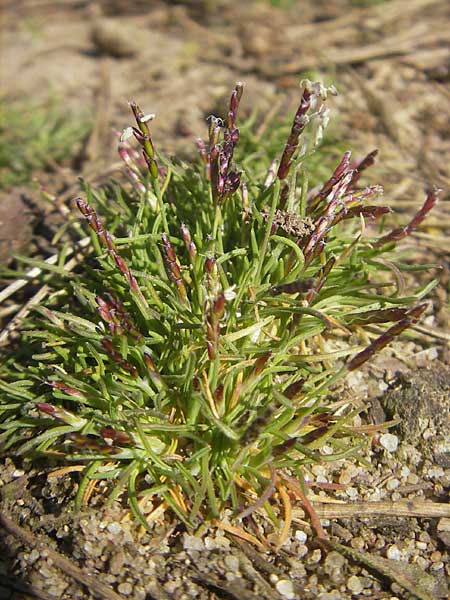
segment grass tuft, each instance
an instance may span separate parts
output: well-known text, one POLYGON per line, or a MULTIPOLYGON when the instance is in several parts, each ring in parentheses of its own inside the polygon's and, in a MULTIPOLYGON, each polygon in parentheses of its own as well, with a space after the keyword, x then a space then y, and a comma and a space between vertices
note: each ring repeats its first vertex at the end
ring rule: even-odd
POLYGON ((56 165, 60 167, 65 165, 68 160, 73 158, 90 129, 88 121, 79 115, 75 120, 61 116, 61 108, 58 101, 54 100, 48 105, 31 106, 19 104, 13 107, 7 104, 6 100, 0 99, 0 188, 27 183, 29 183, 33 173, 49 170, 53 171, 56 165))
MULTIPOLYGON (((32 357, 8 358, 1 370, 0 441, 4 449, 33 457, 47 455, 58 460, 86 464, 76 502, 81 506, 90 482, 103 481, 112 501, 122 494, 141 523, 149 529, 154 511, 171 513, 191 527, 206 519, 219 519, 225 508, 244 523, 257 510, 280 526, 280 540, 286 538, 293 495, 306 503, 302 467, 325 459, 319 451, 325 443, 331 450, 327 462, 357 453, 362 441, 347 425, 356 413, 351 405, 334 410, 333 386, 350 371, 358 368, 420 318, 426 306, 421 300, 434 283, 408 294, 397 284, 401 267, 394 254, 396 243, 415 229, 437 201, 438 190, 431 191, 419 213, 405 227, 382 233, 380 225, 391 209, 371 202, 383 192, 381 186, 360 186, 361 173, 375 161, 375 151, 355 162, 347 151, 328 178, 312 188, 316 149, 328 120, 327 96, 336 90, 306 81, 287 141, 262 169, 265 139, 244 135, 245 155, 240 154, 237 115, 244 84, 238 83, 232 93, 226 121, 211 117, 207 141, 199 141, 200 160, 190 165, 158 155, 151 133, 152 115, 145 115, 136 103, 130 103, 137 125, 125 129, 118 148, 131 183, 95 191, 87 186, 85 197, 76 199, 81 218, 93 241, 74 273, 64 273, 64 257, 46 282, 56 291, 25 325, 24 340, 32 357), (285 515, 284 529, 276 514, 285 515)), ((73 235, 81 235, 78 220, 73 235)))

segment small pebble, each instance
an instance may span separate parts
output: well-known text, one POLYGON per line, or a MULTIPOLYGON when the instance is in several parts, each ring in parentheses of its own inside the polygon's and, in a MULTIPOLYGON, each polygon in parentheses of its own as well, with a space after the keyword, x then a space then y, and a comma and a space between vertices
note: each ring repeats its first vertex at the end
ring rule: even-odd
POLYGON ((316 549, 308 556, 307 561, 308 564, 313 564, 318 563, 321 559, 322 554, 320 549, 316 549))
POLYGON ((48 578, 52 577, 53 574, 51 570, 44 565, 40 568, 39 572, 41 576, 47 579, 48 578))
POLYGON ((428 439, 432 438, 435 433, 433 429, 432 428, 428 428, 423 431, 422 436, 424 440, 428 440, 428 439))
POLYGON ((124 595, 127 596, 131 595, 133 591, 133 587, 130 583, 126 582, 122 582, 124 583, 119 584, 117 589, 119 593, 124 595))
POLYGON ((308 585, 310 589, 313 593, 317 592, 318 581, 318 577, 316 573, 313 573, 308 579, 308 585))
POLYGON ((374 545, 375 549, 377 549, 379 550, 385 547, 386 543, 385 539, 384 538, 380 536, 381 537, 377 537, 377 538, 374 545))
POLYGON ((416 484, 419 482, 419 478, 417 474, 415 473, 409 473, 411 474, 407 476, 407 480, 409 484, 415 485, 416 484))
POLYGON ((112 522, 107 525, 107 530, 111 533, 115 535, 119 534, 120 533, 122 529, 120 524, 116 522, 112 522))
POLYGON ((375 502, 380 500, 382 496, 381 491, 380 489, 376 489, 374 490, 368 494, 367 499, 371 501, 375 502))
POLYGON ((441 561, 442 556, 441 552, 437 551, 435 551, 430 555, 430 559, 432 563, 436 562, 441 561))
POLYGON ((239 567, 239 560, 237 556, 233 555, 228 555, 224 557, 224 562, 227 568, 235 573, 238 571, 239 567))
POLYGON ((199 537, 191 535, 184 534, 183 541, 183 546, 184 550, 193 550, 200 551, 204 550, 204 540, 199 537))
POLYGON ((425 542, 417 541, 416 542, 416 547, 420 550, 426 550, 427 548, 427 544, 425 542))
POLYGON ((392 545, 388 547, 386 555, 391 560, 397 560, 397 561, 401 559, 401 553, 399 549, 396 545, 392 545))
POLYGON ((410 475, 411 471, 410 470, 407 466, 403 466, 400 471, 400 473, 401 477, 406 478, 410 475))
POLYGON ((39 551, 36 549, 32 549, 34 550, 31 550, 28 561, 31 565, 32 564, 37 561, 40 557, 41 556, 39 551))
POLYGON ((173 595, 174 593, 177 589, 179 585, 179 583, 175 581, 166 581, 163 586, 166 591, 170 594, 173 595))
POLYGON ((417 565, 421 568, 425 570, 427 569, 430 564, 430 561, 429 561, 423 557, 419 556, 418 556, 415 561, 416 566, 417 565))
POLYGON ((415 357, 415 362, 418 367, 425 367, 433 360, 438 356, 436 348, 431 348, 416 353, 415 357))
POLYGON ((325 478, 326 481, 327 471, 327 470, 324 466, 320 465, 314 465, 311 470, 313 474, 317 477, 325 478))
POLYGON ((304 531, 300 530, 297 530, 295 533, 295 537, 297 541, 303 544, 305 543, 307 539, 307 535, 304 531))
POLYGON ((295 594, 294 590, 293 583, 289 580, 284 579, 277 582, 275 587, 279 594, 289 600, 293 600, 295 598, 295 594))
POLYGON ((382 392, 387 390, 389 386, 386 382, 382 381, 380 382, 379 383, 379 390, 382 392))
POLYGON ((446 517, 443 517, 438 521, 437 528, 438 531, 450 532, 450 518, 446 517))
POLYGON ((394 435, 389 433, 386 433, 380 436, 380 444, 389 452, 394 452, 397 450, 399 441, 397 436, 394 435))
POLYGON ((438 466, 433 466, 427 471, 427 475, 429 478, 438 479, 444 476, 444 470, 442 467, 438 466))
POLYGON ((387 481, 386 488, 387 490, 392 491, 396 489, 396 488, 400 486, 400 481, 398 480, 399 479, 393 478, 387 481))
POLYGON ((329 592, 325 592, 321 593, 318 597, 318 600, 340 600, 343 598, 341 594, 338 590, 333 590, 329 592))
POLYGON ((110 560, 109 568, 110 572, 114 575, 118 575, 122 570, 125 563, 126 557, 124 551, 120 550, 112 556, 110 560))
POLYGON ((427 544, 431 542, 431 538, 427 531, 421 531, 419 534, 419 540, 427 543, 427 544))
POLYGON ((353 548, 357 550, 361 550, 364 549, 365 545, 365 542, 360 536, 353 538, 350 543, 350 544, 353 548))
POLYGON ((352 487, 348 487, 346 490, 346 494, 351 498, 356 498, 358 495, 358 491, 356 488, 352 487))
POLYGON ((341 472, 338 480, 340 484, 344 485, 348 485, 352 479, 355 474, 355 470, 351 467, 348 467, 341 472))
POLYGON ((324 568, 325 572, 329 574, 333 571, 342 569, 346 562, 346 558, 339 553, 335 551, 331 551, 327 556, 324 562, 324 568))
POLYGON ((317 475, 316 480, 317 483, 328 483, 328 480, 327 476, 323 475, 317 475))
POLYGON ((347 581, 347 587, 354 595, 362 593, 363 587, 361 580, 357 576, 351 575, 347 581))

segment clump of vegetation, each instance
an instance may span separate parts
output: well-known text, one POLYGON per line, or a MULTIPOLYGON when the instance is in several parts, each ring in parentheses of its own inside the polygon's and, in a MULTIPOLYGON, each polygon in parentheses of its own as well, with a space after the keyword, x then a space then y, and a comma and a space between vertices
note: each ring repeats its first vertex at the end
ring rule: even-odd
POLYGON ((58 102, 54 100, 49 106, 9 106, 5 100, 0 100, 0 188, 30 182, 30 178, 33 172, 50 169, 54 171, 55 165, 64 167, 64 162, 74 157, 76 148, 89 132, 90 126, 87 120, 80 117, 75 120, 61 115, 61 109, 58 102))
MULTIPOLYGON (((401 266, 393 252, 396 243, 417 227, 437 201, 438 190, 430 191, 423 207, 407 226, 382 234, 378 225, 391 210, 371 201, 382 193, 381 186, 361 186, 361 173, 374 162, 376 151, 354 163, 347 151, 324 184, 310 188, 308 170, 328 119, 325 99, 336 90, 306 81, 288 138, 281 155, 263 170, 257 154, 243 157, 244 171, 234 164, 240 133, 235 121, 244 86, 239 82, 232 93, 226 120, 210 117, 208 141, 198 140, 201 161, 192 165, 165 159, 156 153, 150 129, 152 115, 144 114, 136 103, 130 103, 137 124, 124 130, 119 148, 131 186, 112 185, 97 192, 87 187, 85 196, 77 199, 78 208, 90 231, 92 250, 79 250, 83 255, 75 272, 64 271, 65 253, 54 266, 47 281, 55 292, 37 309, 39 320, 28 320, 23 335, 32 358, 11 356, 2 367, 0 416, 1 446, 23 456, 50 456, 66 463, 85 464, 75 503, 81 505, 93 481, 105 480, 110 503, 122 495, 144 527, 169 510, 190 527, 205 519, 221 517, 225 508, 244 521, 257 509, 280 526, 278 502, 285 507, 284 527, 288 529, 291 497, 304 498, 303 466, 319 461, 331 461, 355 454, 365 441, 350 425, 356 411, 350 404, 337 408, 332 388, 338 380, 359 367, 420 318, 427 305, 419 302, 436 282, 405 296, 401 266), (331 453, 318 452, 326 444, 331 453)), ((76 219, 72 229, 80 234, 82 228, 76 219)))

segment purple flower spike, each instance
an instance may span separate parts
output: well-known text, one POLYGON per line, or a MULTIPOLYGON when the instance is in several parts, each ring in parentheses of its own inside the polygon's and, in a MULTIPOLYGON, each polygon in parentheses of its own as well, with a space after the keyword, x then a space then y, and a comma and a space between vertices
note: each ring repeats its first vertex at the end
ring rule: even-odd
POLYGON ((130 443, 132 441, 129 435, 123 431, 120 431, 110 426, 106 426, 100 430, 100 434, 108 443, 121 445, 130 443))
POLYGON ((69 424, 69 425, 81 427, 85 425, 86 419, 79 417, 73 413, 61 407, 52 405, 47 403, 43 403, 37 402, 36 407, 42 412, 62 422, 69 424))
POLYGON ((220 329, 220 320, 223 316, 226 302, 224 293, 220 292, 218 296, 212 301, 207 301, 206 304, 206 344, 209 358, 212 360, 216 357, 219 341, 220 329))
POLYGON ((185 283, 182 276, 178 259, 175 251, 166 233, 162 233, 161 236, 163 244, 166 262, 170 277, 176 285, 178 291, 178 295, 183 304, 189 304, 186 287, 185 283))
POLYGON ((346 211, 341 211, 336 217, 332 225, 334 226, 342 220, 345 219, 349 219, 357 217, 361 215, 374 221, 377 220, 383 216, 392 212, 391 208, 384 206, 364 206, 358 205, 353 207, 352 207, 346 211))
POLYGON ((353 371, 369 360, 376 353, 380 351, 391 342, 394 338, 398 336, 406 329, 416 324, 427 307, 427 304, 421 304, 407 311, 401 319, 384 333, 370 344, 368 347, 359 353, 347 363, 347 367, 348 371, 353 371))
POLYGON ((145 193, 146 191, 146 187, 142 182, 138 175, 137 174, 133 169, 126 167, 125 170, 126 174, 133 185, 140 193, 145 193))
POLYGON ((136 120, 137 127, 132 128, 134 136, 142 147, 143 153, 143 157, 148 167, 151 177, 156 180, 158 177, 158 166, 155 157, 155 151, 149 127, 148 122, 153 119, 154 115, 145 115, 136 102, 133 101, 129 103, 136 120))
POLYGON ((232 194, 239 188, 241 179, 241 173, 239 172, 231 171, 224 182, 223 191, 224 196, 228 196, 232 194))
POLYGON ((439 196, 442 190, 435 188, 429 192, 423 206, 406 226, 396 229, 381 238, 375 243, 375 247, 379 247, 390 242, 397 242, 411 234, 421 223, 436 204, 439 196))
POLYGON ((210 118, 209 133, 209 144, 210 148, 219 143, 219 139, 221 128, 221 124, 222 120, 212 115, 210 118))
POLYGON ((371 166, 375 163, 376 156, 378 155, 378 149, 374 149, 374 150, 370 152, 367 156, 357 163, 350 166, 355 171, 351 182, 351 186, 354 187, 359 180, 362 172, 371 166))
POLYGON ((101 342, 101 344, 104 349, 109 357, 120 367, 134 377, 136 377, 138 373, 136 368, 128 361, 124 359, 120 352, 116 351, 111 340, 104 338, 101 342))
POLYGON ((56 408, 53 406, 47 403, 42 403, 38 402, 37 401, 36 406, 40 411, 45 413, 51 416, 55 416, 56 412, 56 408))
POLYGON ((105 300, 98 296, 95 298, 98 305, 97 310, 104 321, 108 323, 109 328, 112 334, 120 335, 124 332, 128 333, 136 339, 142 339, 142 336, 130 317, 121 301, 108 294, 105 300))
POLYGON ((302 390, 303 386, 304 386, 305 380, 302 378, 290 384, 284 391, 284 395, 289 399, 292 400, 298 396, 302 390))
POLYGON ((210 176, 211 185, 213 198, 216 203, 220 197, 220 193, 223 186, 223 179, 220 175, 220 168, 219 164, 220 158, 220 148, 216 143, 210 150, 209 154, 210 176))
POLYGON ((108 249, 111 253, 114 249, 114 245, 110 236, 108 232, 104 228, 101 222, 98 218, 96 212, 86 201, 81 198, 77 198, 76 201, 78 208, 83 215, 87 220, 91 228, 108 249))
POLYGON ((227 126, 230 131, 235 128, 235 123, 238 106, 243 93, 244 84, 241 82, 237 82, 234 90, 231 96, 229 109, 227 122, 227 126))
POLYGON ((205 260, 205 270, 208 275, 212 274, 214 268, 216 264, 216 259, 213 257, 207 257, 205 260))
POLYGON ((231 96, 228 115, 225 128, 223 130, 223 143, 219 143, 222 121, 218 118, 213 116, 209 117, 209 150, 202 141, 197 141, 197 145, 202 159, 205 164, 207 177, 211 182, 211 186, 213 198, 216 204, 222 203, 239 188, 241 175, 240 173, 231 170, 232 161, 235 148, 239 140, 239 129, 235 127, 237 113, 239 102, 243 92, 243 84, 238 81, 231 96))
POLYGON ((350 168, 350 160, 351 152, 347 151, 333 173, 329 180, 325 182, 319 192, 318 192, 308 200, 308 206, 310 212, 314 211, 327 197, 330 193, 335 185, 347 174, 350 168))
POLYGON ((187 248, 191 263, 193 263, 197 253, 196 247, 191 237, 190 232, 187 226, 183 222, 181 225, 181 230, 183 239, 187 248))
POLYGON ((110 235, 104 228, 101 222, 98 218, 96 212, 86 201, 81 198, 77 198, 76 201, 78 208, 88 221, 90 226, 100 239, 106 246, 109 254, 126 278, 130 286, 130 290, 138 298, 142 305, 149 309, 148 304, 135 278, 132 274, 130 269, 123 258, 118 253, 114 243, 110 235))
POLYGON ((62 382, 58 381, 47 381, 48 385, 49 385, 55 389, 61 390, 62 391, 69 395, 80 397, 83 397, 84 395, 82 392, 77 389, 67 385, 62 382))
POLYGON ((298 146, 300 135, 309 121, 307 114, 311 106, 311 101, 312 93, 306 86, 302 95, 301 100, 294 119, 290 134, 286 143, 279 167, 277 175, 280 180, 284 180, 288 176, 292 162, 292 158, 298 146))

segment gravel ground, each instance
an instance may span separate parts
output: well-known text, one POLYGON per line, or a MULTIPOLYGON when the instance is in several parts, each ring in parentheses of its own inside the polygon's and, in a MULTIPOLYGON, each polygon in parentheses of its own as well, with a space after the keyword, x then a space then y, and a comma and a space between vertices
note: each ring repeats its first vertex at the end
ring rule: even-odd
MULTIPOLYGON (((304 599, 337 600, 349 598, 447 598, 450 569, 450 508, 447 501, 450 487, 449 408, 450 368, 436 360, 432 366, 413 370, 402 362, 403 373, 393 376, 400 366, 399 360, 385 354, 377 359, 372 369, 384 369, 384 383, 375 383, 368 370, 346 382, 347 392, 373 395, 370 422, 400 416, 400 425, 386 432, 373 434, 370 446, 362 457, 368 465, 349 460, 313 465, 308 477, 317 484, 309 495, 329 539, 322 543, 314 533, 303 509, 295 505, 292 534, 278 551, 273 551, 278 537, 258 513, 252 524, 272 546, 263 550, 219 528, 204 525, 194 535, 176 523, 156 522, 151 533, 144 531, 118 503, 106 511, 100 507, 102 487, 98 488, 89 509, 74 515, 69 504, 77 489, 77 473, 55 476, 47 463, 42 471, 6 458, 1 469, 2 496, 1 509, 3 529, 0 566, 4 579, 0 586, 0 599, 39 597, 63 599, 118 598, 143 599, 304 599), (320 484, 340 484, 340 490, 320 489, 320 484)), ((354 426, 364 426, 366 418, 355 420, 354 426)), ((230 515, 224 515, 222 523, 226 527, 230 515)))

